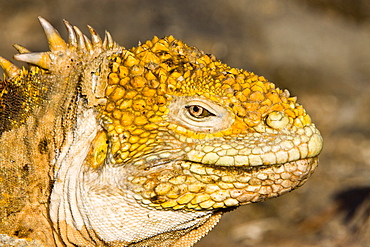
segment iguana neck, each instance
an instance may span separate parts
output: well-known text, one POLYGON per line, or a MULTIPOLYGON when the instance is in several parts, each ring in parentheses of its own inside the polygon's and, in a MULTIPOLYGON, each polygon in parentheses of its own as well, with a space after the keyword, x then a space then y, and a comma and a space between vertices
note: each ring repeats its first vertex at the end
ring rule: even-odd
POLYGON ((50 207, 50 216, 57 234, 64 243, 82 246, 91 246, 97 243, 101 245, 118 244, 128 246, 168 246, 185 241, 188 245, 190 241, 195 242, 204 235, 218 222, 221 212, 214 215, 212 211, 184 212, 162 210, 160 211, 142 206, 135 200, 134 195, 125 179, 130 176, 122 166, 107 165, 95 169, 88 165, 84 165, 89 156, 89 152, 94 148, 91 144, 100 132, 103 131, 96 120, 96 112, 91 109, 77 114, 77 122, 73 133, 68 133, 67 138, 67 144, 55 162, 56 169, 54 186, 51 194, 50 207), (182 236, 188 233, 196 236, 190 239, 182 236))

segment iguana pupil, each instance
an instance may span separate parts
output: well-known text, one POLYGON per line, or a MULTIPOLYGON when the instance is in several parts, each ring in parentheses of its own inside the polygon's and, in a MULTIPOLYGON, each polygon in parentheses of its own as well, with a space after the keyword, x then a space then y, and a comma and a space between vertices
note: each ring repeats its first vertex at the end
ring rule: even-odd
POLYGON ((196 118, 203 118, 211 116, 215 116, 216 115, 212 113, 203 107, 198 105, 189 105, 191 106, 186 106, 186 108, 190 114, 192 116, 196 118))

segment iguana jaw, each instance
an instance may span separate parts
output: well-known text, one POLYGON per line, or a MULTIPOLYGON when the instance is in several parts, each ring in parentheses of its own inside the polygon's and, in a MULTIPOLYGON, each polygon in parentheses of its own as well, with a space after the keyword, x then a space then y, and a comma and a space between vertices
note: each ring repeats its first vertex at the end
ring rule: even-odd
POLYGON ((248 167, 229 167, 210 165, 186 161, 178 161, 171 164, 172 168, 168 169, 164 168, 143 174, 140 176, 131 176, 127 179, 134 186, 132 190, 136 193, 134 196, 143 206, 159 209, 186 210, 190 211, 207 210, 212 210, 237 206, 265 200, 269 198, 276 197, 286 193, 304 184, 307 178, 311 176, 318 163, 318 158, 308 158, 282 164, 278 164, 265 166, 248 167))
MULTIPOLYGON (((296 128, 281 130, 277 133, 252 133, 237 137, 225 139, 221 137, 211 139, 193 140, 193 143, 187 143, 183 148, 176 151, 167 152, 167 157, 173 162, 166 162, 158 156, 157 160, 151 161, 154 165, 144 169, 133 166, 132 176, 128 176, 128 184, 132 184, 136 199, 146 207, 169 210, 212 210, 242 205, 279 196, 300 186, 310 177, 317 165, 318 161, 317 157, 322 148, 322 139, 320 134, 313 124, 300 128, 296 128)), ((145 167, 145 162, 140 163, 145 167)))

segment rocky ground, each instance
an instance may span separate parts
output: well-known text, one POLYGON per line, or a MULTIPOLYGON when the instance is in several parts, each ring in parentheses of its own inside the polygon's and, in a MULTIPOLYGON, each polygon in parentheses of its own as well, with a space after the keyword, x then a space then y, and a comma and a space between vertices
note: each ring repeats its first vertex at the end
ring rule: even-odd
POLYGON ((0 54, 8 59, 16 52, 10 48, 13 43, 18 43, 34 51, 46 51, 47 44, 36 16, 42 16, 51 22, 66 37, 62 19, 66 19, 87 33, 86 23, 92 26, 102 35, 107 28, 118 43, 126 47, 131 47, 156 35, 160 37, 170 34, 217 57, 232 66, 246 69, 264 76, 282 88, 288 88, 305 107, 322 133, 325 141, 319 167, 314 175, 302 188, 280 198, 240 208, 224 216, 220 224, 206 237, 195 246, 202 247, 251 247, 303 246, 307 247, 370 246, 370 11, 370 0, 263 0, 163 1, 117 0, 113 1, 61 0, 12 1, 0 0, 0 54))

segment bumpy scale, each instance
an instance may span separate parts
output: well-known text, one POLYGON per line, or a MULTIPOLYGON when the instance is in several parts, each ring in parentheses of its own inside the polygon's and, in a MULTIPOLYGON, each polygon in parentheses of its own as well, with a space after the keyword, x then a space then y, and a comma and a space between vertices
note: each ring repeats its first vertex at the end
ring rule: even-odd
POLYGON ((14 58, 30 64, 30 70, 20 69, 4 58, 0 58, 0 63, 7 77, 0 84, 0 125, 1 143, 0 164, 6 171, 15 170, 21 174, 26 162, 29 170, 37 170, 38 186, 43 190, 44 210, 33 209, 31 218, 41 214, 46 220, 36 226, 23 219, 29 212, 25 200, 37 208, 40 201, 31 189, 11 194, 9 186, 35 187, 35 181, 26 176, 24 184, 6 172, 0 174, 3 192, 1 202, 8 213, 11 204, 18 205, 18 213, 2 221, 1 232, 14 237, 28 237, 39 241, 42 246, 191 246, 209 231, 216 224, 223 213, 238 206, 279 196, 304 184, 317 165, 317 158, 322 148, 322 138, 304 109, 287 90, 282 91, 263 77, 247 71, 230 67, 215 58, 170 36, 160 39, 156 37, 130 49, 118 46, 107 31, 104 42, 90 26, 91 41, 78 29, 65 21, 70 40, 66 43, 48 22, 40 18, 49 43, 50 52, 33 53, 18 45, 14 46, 20 53, 14 58), (26 142, 15 144, 9 138, 15 135, 26 142), (31 231, 20 236, 16 234, 16 229, 27 229, 31 231), (8 147, 11 143, 19 146, 16 152, 8 147), (18 222, 16 227, 9 227, 10 220, 18 222), (46 233, 42 236, 34 231, 40 231, 40 225, 46 233), (22 157, 21 161, 14 160, 15 155, 22 157), (49 221, 53 225, 46 227, 49 221))

